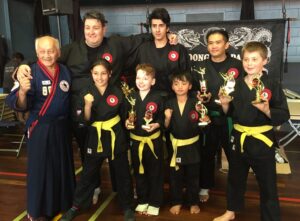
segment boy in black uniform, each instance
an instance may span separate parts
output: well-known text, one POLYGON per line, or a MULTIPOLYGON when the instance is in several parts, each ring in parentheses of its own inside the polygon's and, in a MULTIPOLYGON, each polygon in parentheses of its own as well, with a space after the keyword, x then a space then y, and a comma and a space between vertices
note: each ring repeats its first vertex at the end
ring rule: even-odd
POLYGON ((162 98, 159 93, 151 88, 155 83, 155 70, 150 64, 141 64, 136 67, 136 85, 139 91, 133 94, 129 99, 130 103, 134 102, 133 109, 135 113, 135 119, 133 120, 129 117, 126 121, 126 126, 130 131, 130 137, 132 142, 131 151, 132 160, 136 182, 136 188, 138 199, 138 205, 135 210, 142 214, 158 216, 159 212, 159 209, 162 204, 163 198, 163 144, 161 127, 162 129, 164 115, 163 112, 163 103, 162 98))
POLYGON ((243 66, 247 74, 246 76, 238 81, 236 87, 236 91, 232 93, 233 100, 221 96, 220 99, 224 112, 232 116, 234 127, 231 139, 230 157, 229 166, 227 194, 227 211, 221 216, 213 220, 216 221, 227 221, 235 219, 235 212, 240 211, 244 205, 244 196, 249 168, 252 168, 256 176, 260 192, 260 200, 261 220, 266 221, 280 221, 280 211, 277 191, 276 174, 275 151, 275 135, 273 130, 273 126, 281 125, 289 119, 289 113, 286 98, 279 83, 269 78, 264 71, 264 66, 267 62, 267 56, 268 52, 266 46, 259 42, 248 42, 242 49, 243 66))
POLYGON ((87 88, 83 89, 79 105, 83 111, 79 113, 79 117, 85 121, 88 125, 88 131, 85 160, 83 166, 82 174, 80 180, 77 184, 72 208, 67 211, 60 220, 65 221, 72 220, 77 214, 79 209, 86 207, 90 202, 90 198, 92 197, 99 171, 99 168, 107 157, 111 160, 111 166, 115 173, 116 184, 118 191, 118 195, 121 206, 124 211, 125 221, 134 221, 134 213, 131 209, 133 197, 132 185, 127 156, 128 144, 124 126, 126 114, 126 107, 123 92, 115 86, 108 83, 112 72, 109 62, 104 59, 101 59, 92 65, 92 79, 87 88))
POLYGON ((164 8, 155 8, 149 16, 149 21, 153 37, 153 41, 148 41, 143 43, 138 49, 137 60, 137 64, 145 63, 149 63, 155 68, 156 72, 156 83, 153 88, 160 90, 163 96, 168 96, 168 94, 172 92, 169 77, 171 74, 190 70, 190 66, 188 53, 185 47, 179 44, 175 45, 171 45, 168 41, 167 33, 169 32, 170 21, 170 17, 168 11, 164 8))
POLYGON ((215 155, 222 146, 228 159, 230 157, 228 153, 229 135, 229 125, 228 120, 222 112, 221 106, 214 101, 218 98, 220 87, 224 85, 224 80, 221 74, 233 74, 237 77, 242 76, 242 66, 241 61, 231 57, 225 52, 229 48, 228 33, 222 29, 216 29, 208 33, 206 37, 207 39, 207 48, 210 55, 209 59, 200 62, 197 66, 192 68, 192 73, 195 80, 194 85, 197 90, 201 90, 199 82, 205 80, 208 93, 208 95, 206 100, 199 96, 197 97, 204 102, 208 109, 210 118, 212 122, 209 127, 206 128, 205 135, 206 137, 204 146, 201 148, 200 179, 200 189, 199 196, 201 202, 206 202, 209 198, 209 189, 214 186, 215 155))
POLYGON ((190 213, 195 214, 200 212, 198 195, 199 187, 199 168, 200 156, 199 151, 200 145, 199 141, 200 135, 200 128, 198 125, 200 118, 195 108, 197 102, 197 98, 193 98, 188 95, 188 93, 192 86, 192 78, 189 72, 183 72, 183 73, 172 75, 172 88, 176 95, 176 97, 167 101, 165 106, 165 122, 164 124, 170 133, 170 138, 172 146, 170 165, 170 183, 171 201, 172 207, 170 208, 170 212, 175 215, 179 214, 183 203, 182 194, 183 188, 186 187, 187 202, 190 207, 190 213))

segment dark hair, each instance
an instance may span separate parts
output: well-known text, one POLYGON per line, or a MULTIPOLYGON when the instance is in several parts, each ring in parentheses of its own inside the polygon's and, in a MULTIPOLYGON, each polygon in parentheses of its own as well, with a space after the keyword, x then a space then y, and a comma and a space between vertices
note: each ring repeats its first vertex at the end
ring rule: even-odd
POLYGON ((138 64, 136 68, 136 73, 138 70, 142 70, 145 71, 147 76, 152 76, 150 77, 155 78, 155 68, 150 64, 138 64))
POLYGON ((223 29, 214 29, 210 30, 206 35, 206 39, 208 43, 208 41, 209 37, 214 34, 218 34, 222 35, 225 42, 228 42, 229 40, 229 35, 227 31, 223 29))
POLYGON ((243 59, 245 51, 252 52, 258 52, 261 56, 263 59, 267 59, 268 57, 268 50, 266 46, 262 43, 257 41, 250 41, 252 42, 247 42, 243 47, 241 51, 241 56, 243 59))
POLYGON ((101 22, 102 26, 106 26, 105 25, 107 22, 107 20, 106 20, 104 15, 100 12, 95 10, 91 10, 87 12, 86 12, 83 17, 83 23, 85 23, 86 19, 95 19, 101 22))
POLYGON ((170 20, 171 22, 170 16, 168 12, 165 8, 155 8, 151 13, 149 16, 149 21, 150 27, 152 23, 152 19, 159 19, 163 21, 166 25, 168 28, 170 25, 170 20))
POLYGON ((25 60, 24 59, 24 55, 23 54, 19 52, 16 52, 12 54, 12 59, 17 59, 21 61, 25 60))
POLYGON ((175 73, 171 75, 170 76, 170 81, 172 82, 176 80, 177 79, 183 81, 188 81, 191 85, 193 81, 193 79, 191 73, 188 71, 184 71, 182 72, 175 73))
POLYGON ((100 59, 93 63, 91 67, 91 71, 95 66, 102 65, 100 66, 104 66, 105 70, 106 69, 110 74, 112 70, 112 67, 110 63, 105 59, 104 58, 100 58, 100 59))

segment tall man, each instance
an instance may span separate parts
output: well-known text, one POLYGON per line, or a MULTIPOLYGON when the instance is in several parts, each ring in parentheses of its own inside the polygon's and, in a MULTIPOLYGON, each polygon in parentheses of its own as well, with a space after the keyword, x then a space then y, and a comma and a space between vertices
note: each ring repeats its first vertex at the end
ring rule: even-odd
POLYGON ((206 37, 207 43, 207 49, 210 55, 209 59, 200 62, 193 70, 194 79, 196 79, 197 84, 194 84, 199 91, 199 80, 203 79, 200 73, 201 68, 204 73, 203 77, 207 84, 208 96, 208 100, 203 101, 208 109, 211 120, 211 126, 206 128, 205 135, 206 136, 205 143, 200 152, 201 156, 200 171, 200 190, 199 194, 201 202, 206 202, 209 197, 209 189, 214 186, 215 155, 222 146, 228 159, 229 158, 228 151, 229 137, 228 120, 224 114, 223 114, 221 106, 215 102, 218 98, 220 87, 224 85, 224 77, 228 74, 232 74, 235 76, 242 76, 242 66, 241 61, 231 57, 226 51, 229 47, 228 34, 225 30, 221 29, 209 31, 206 37))

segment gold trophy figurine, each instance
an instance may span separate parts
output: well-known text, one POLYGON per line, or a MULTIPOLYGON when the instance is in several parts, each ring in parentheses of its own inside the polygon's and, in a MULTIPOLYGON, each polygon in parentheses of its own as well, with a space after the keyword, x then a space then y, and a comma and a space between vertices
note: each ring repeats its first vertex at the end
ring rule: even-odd
MULTIPOLYGON (((234 91, 235 84, 236 84, 235 80, 234 75, 233 73, 220 73, 220 74, 224 80, 224 82, 223 86, 220 87, 219 96, 223 96, 228 97, 231 101, 233 98, 233 97, 229 95, 234 91)), ((216 99, 215 102, 220 104, 220 100, 216 99)))
POLYGON ((205 73, 205 68, 201 68, 200 66, 199 70, 195 69, 192 70, 196 71, 196 72, 201 75, 201 80, 199 80, 200 90, 200 97, 204 100, 202 101, 206 101, 208 100, 208 96, 207 91, 208 91, 207 86, 207 82, 204 77, 205 73))
POLYGON ((200 114, 199 122, 198 125, 200 126, 204 126, 208 125, 208 124, 210 121, 208 114, 207 116, 208 112, 208 111, 205 105, 200 101, 198 101, 195 106, 196 111, 200 114))
POLYGON ((251 102, 254 104, 260 103, 264 102, 264 101, 261 96, 262 92, 264 89, 264 85, 262 81, 260 80, 259 76, 255 76, 252 81, 252 86, 256 91, 256 99, 253 101, 251 102))
POLYGON ((144 126, 143 124, 142 127, 144 129, 150 129, 150 125, 149 125, 153 119, 153 114, 151 110, 146 110, 144 118, 143 118, 145 122, 144 126))
POLYGON ((129 123, 127 125, 128 129, 130 129, 130 130, 135 128, 136 116, 136 111, 134 109, 135 104, 136 100, 131 95, 134 90, 134 88, 129 88, 128 84, 125 82, 121 82, 121 87, 122 91, 125 96, 125 97, 130 104, 131 105, 131 109, 128 113, 128 121, 129 123))

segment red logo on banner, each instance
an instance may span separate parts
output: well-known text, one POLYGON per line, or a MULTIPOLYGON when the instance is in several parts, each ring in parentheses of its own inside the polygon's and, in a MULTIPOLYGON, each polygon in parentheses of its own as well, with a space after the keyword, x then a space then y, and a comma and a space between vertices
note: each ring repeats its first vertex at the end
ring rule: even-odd
POLYGON ((272 93, 271 90, 270 90, 266 88, 263 90, 262 89, 261 95, 261 99, 270 101, 271 97, 272 97, 272 93))
POLYGON ((177 61, 179 57, 179 55, 177 51, 170 51, 168 55, 169 60, 173 61, 177 61))
POLYGON ((118 103, 118 98, 114 95, 109 95, 106 100, 108 105, 111 106, 116 106, 118 103))
POLYGON ((153 102, 149 102, 148 104, 147 102, 146 108, 147 112, 149 110, 153 113, 155 113, 157 110, 157 104, 153 102))
POLYGON ((102 58, 106 60, 110 63, 114 62, 113 61, 113 58, 111 54, 109 53, 104 53, 102 56, 102 58))
POLYGON ((227 72, 228 75, 234 75, 232 76, 236 79, 238 77, 239 73, 238 69, 234 68, 230 68, 227 72))

